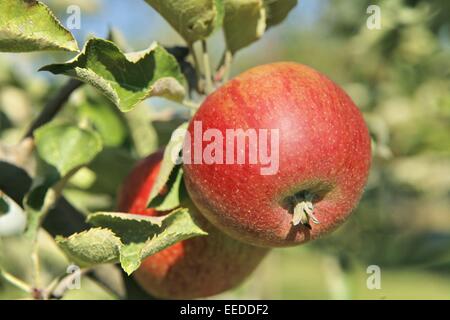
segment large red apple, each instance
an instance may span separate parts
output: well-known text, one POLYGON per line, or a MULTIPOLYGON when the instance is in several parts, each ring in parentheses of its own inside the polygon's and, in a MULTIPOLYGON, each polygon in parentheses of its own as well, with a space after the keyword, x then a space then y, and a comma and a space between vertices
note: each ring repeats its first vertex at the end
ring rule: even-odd
MULTIPOLYGON (((342 223, 349 215, 358 202, 367 178, 371 160, 370 137, 361 113, 349 97, 343 90, 324 75, 304 65, 286 62, 260 66, 243 73, 210 95, 201 106, 190 123, 184 149, 184 166, 186 187, 194 203, 211 223, 234 238, 253 245, 274 247, 296 245, 330 232, 342 223), (240 147, 236 138, 234 151, 227 147, 228 131, 237 133, 236 129, 243 129, 245 134, 253 130, 262 140, 255 140, 240 147), (264 141, 270 146, 267 150, 275 154, 271 165, 257 154, 253 154, 253 160, 248 157, 249 151, 255 153, 255 146, 264 152, 264 141), (246 156, 244 163, 237 163, 237 154, 246 156), (269 134, 266 138, 262 129, 268 129, 269 134), (227 151, 231 161, 235 156, 235 162, 226 160, 227 151)), ((240 137, 255 138, 241 133, 240 137)))
MULTIPOLYGON (((145 259, 140 267, 134 274, 137 281, 147 292, 156 297, 164 298, 189 299, 214 295, 235 287, 243 281, 257 266, 269 250, 246 245, 230 238, 215 228, 199 213, 190 200, 186 199, 182 206, 188 207, 196 222, 209 235, 190 239, 178 243, 145 259)), ((118 209, 123 212, 153 216, 158 216, 166 213, 146 208, 150 192, 159 172, 163 153, 157 152, 140 161, 125 180, 119 195, 118 209)))

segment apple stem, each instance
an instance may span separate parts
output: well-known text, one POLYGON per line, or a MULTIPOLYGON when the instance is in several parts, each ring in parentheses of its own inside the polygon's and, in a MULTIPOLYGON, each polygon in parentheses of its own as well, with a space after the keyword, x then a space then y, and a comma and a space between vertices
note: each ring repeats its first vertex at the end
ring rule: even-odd
POLYGON ((310 220, 315 224, 319 224, 320 222, 314 214, 314 208, 313 201, 314 195, 308 192, 306 192, 303 197, 294 196, 296 203, 293 214, 292 223, 295 227, 296 226, 301 223, 304 225, 310 225, 310 220))
POLYGON ((212 77, 210 61, 207 44, 206 40, 202 40, 201 43, 203 62, 204 71, 204 75, 206 79, 206 93, 209 94, 213 92, 214 91, 214 87, 212 81, 212 77))

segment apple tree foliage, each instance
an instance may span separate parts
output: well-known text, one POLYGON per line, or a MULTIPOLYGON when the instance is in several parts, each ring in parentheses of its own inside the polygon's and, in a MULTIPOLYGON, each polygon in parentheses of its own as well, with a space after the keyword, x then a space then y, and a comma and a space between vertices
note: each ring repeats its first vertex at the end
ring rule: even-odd
POLYGON ((132 273, 142 258, 190 236, 206 236, 192 221, 185 208, 172 210, 179 205, 178 192, 183 170, 166 159, 148 206, 174 211, 163 220, 137 217, 114 212, 117 189, 135 161, 169 144, 172 131, 185 124, 189 112, 171 113, 146 106, 162 96, 170 106, 194 108, 204 94, 216 86, 208 80, 227 81, 231 60, 242 51, 239 68, 275 58, 295 60, 324 70, 346 90, 363 112, 373 137, 374 164, 365 195, 354 217, 335 234, 314 243, 307 249, 281 253, 272 263, 277 272, 264 275, 260 290, 269 297, 310 299, 314 291, 321 298, 330 298, 322 271, 316 271, 323 255, 336 273, 343 275, 340 284, 351 282, 345 298, 418 297, 418 294, 448 298, 450 229, 449 209, 450 133, 450 58, 448 25, 450 6, 448 0, 377 0, 382 12, 382 29, 368 30, 366 10, 373 0, 319 2, 320 16, 306 20, 301 28, 295 22, 273 31, 297 4, 297 0, 142 0, 159 13, 184 41, 183 47, 168 47, 148 39, 144 51, 134 52, 114 28, 105 39, 91 38, 80 44, 55 16, 65 15, 68 4, 75 3, 88 13, 99 9, 93 0, 46 0, 50 8, 38 1, 1 0, 0 5, 0 298, 26 298, 31 296, 33 287, 42 288, 38 298, 59 297, 80 298, 76 290, 56 290, 72 261, 82 267, 84 298, 120 298, 133 296, 133 288, 119 285, 124 278, 115 264, 132 273), (222 32, 226 49, 216 70, 202 68, 210 39, 222 32), (366 266, 374 263, 383 266, 383 290, 366 290, 366 266), (25 73, 12 62, 16 58, 37 62, 44 72, 25 73), (242 50, 264 36, 269 40, 270 50, 255 52, 242 50), (157 192, 167 181, 171 191, 162 199, 157 192), (142 231, 135 235, 126 233, 130 225, 142 231), (315 272, 299 272, 298 260, 304 268, 315 272), (302 287, 292 291, 291 283, 302 283, 302 287), (18 54, 21 52, 43 52, 39 54, 18 54))
MULTIPOLYGON (((193 220, 187 208, 180 207, 180 187, 183 177, 182 169, 172 161, 172 155, 180 153, 182 137, 170 140, 171 132, 177 128, 185 128, 188 119, 181 119, 172 126, 152 119, 142 102, 153 97, 160 97, 191 109, 196 108, 203 98, 226 79, 232 58, 237 51, 258 40, 268 28, 282 22, 298 1, 258 0, 247 1, 235 0, 145 0, 148 4, 162 16, 185 41, 185 46, 172 48, 150 41, 147 49, 134 53, 113 28, 106 39, 90 37, 80 49, 74 37, 55 16, 47 5, 37 0, 5 0, 0 3, 0 52, 9 53, 48 51, 72 52, 68 62, 44 65, 38 70, 68 77, 67 83, 58 89, 49 88, 45 81, 35 84, 37 99, 43 106, 32 124, 12 146, 1 144, 0 223, 0 237, 19 236, 24 242, 32 273, 30 282, 11 275, 0 263, 0 276, 7 282, 35 298, 48 298, 54 296, 59 283, 64 283, 61 278, 43 280, 40 274, 40 261, 43 255, 40 245, 43 235, 52 235, 51 240, 65 258, 86 271, 117 262, 128 275, 136 270, 143 259, 185 239, 208 235, 193 220), (114 207, 102 204, 101 194, 114 197, 124 175, 115 176, 117 172, 126 173, 136 159, 156 150, 167 144, 160 173, 148 200, 149 206, 170 212, 163 217, 150 217, 113 212, 114 207), (206 39, 222 30, 224 34, 226 48, 216 75, 210 64, 206 39), (162 197, 159 191, 165 186, 170 190, 162 197), (80 189, 92 195, 80 197, 80 189), (52 91, 52 95, 41 94, 47 90, 52 91), (124 152, 122 147, 132 152, 124 152)), ((11 90, 16 99, 27 100, 23 93, 11 90)), ((18 116, 10 126, 21 125, 26 121, 18 116)))

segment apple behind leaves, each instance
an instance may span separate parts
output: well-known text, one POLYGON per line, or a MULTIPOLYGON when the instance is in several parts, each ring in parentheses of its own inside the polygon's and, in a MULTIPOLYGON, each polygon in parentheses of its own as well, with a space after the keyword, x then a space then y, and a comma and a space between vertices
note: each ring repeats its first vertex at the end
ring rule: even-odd
MULTIPOLYGON (((134 274, 137 281, 149 294, 161 298, 188 299, 211 296, 228 290, 236 286, 246 279, 254 270, 267 253, 267 249, 250 246, 230 238, 215 228, 200 214, 189 199, 184 199, 183 206, 188 208, 196 222, 209 235, 189 239, 178 243, 145 259, 140 267, 134 274)), ((125 180, 119 195, 118 209, 123 212, 153 216, 164 215, 164 212, 158 212, 146 206, 152 188, 157 178, 163 156, 163 152, 157 152, 140 161, 125 180)))
MULTIPOLYGON (((328 233, 340 225, 349 215, 360 199, 368 175, 371 159, 371 147, 369 134, 361 113, 346 93, 328 78, 311 68, 296 63, 282 62, 257 67, 245 72, 211 94, 201 106, 191 121, 188 129, 190 140, 185 140, 184 154, 195 154, 195 123, 201 123, 203 133, 212 128, 226 137, 226 129, 263 129, 278 130, 278 145, 268 142, 270 146, 279 147, 278 167, 275 174, 262 175, 263 162, 252 163, 247 159, 244 164, 233 164, 184 163, 184 178, 189 195, 196 206, 211 223, 235 239, 257 246, 276 247, 296 245, 328 233)), ((214 140, 200 142, 202 151, 211 150, 207 148, 214 140)), ((248 158, 249 147, 249 142, 238 151, 245 151, 248 158)), ((221 151, 224 156, 228 151, 225 142, 221 151)), ((217 156, 217 149, 210 153, 217 156)), ((233 149, 232 153, 236 156, 237 151, 233 149)))

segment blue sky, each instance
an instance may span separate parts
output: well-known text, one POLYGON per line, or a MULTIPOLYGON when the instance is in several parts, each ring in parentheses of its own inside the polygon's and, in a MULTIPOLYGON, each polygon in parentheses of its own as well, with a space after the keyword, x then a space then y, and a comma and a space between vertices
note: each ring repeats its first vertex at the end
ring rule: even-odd
MULTIPOLYGON (((80 44, 84 43, 87 36, 93 34, 99 37, 105 37, 108 31, 109 26, 113 26, 121 30, 132 45, 142 49, 155 40, 165 44, 182 43, 177 35, 153 9, 142 0, 100 0, 101 10, 93 15, 85 14, 82 13, 82 21, 81 30, 72 30, 80 44)), ((306 28, 313 23, 320 13, 320 9, 324 4, 325 0, 301 0, 298 5, 290 15, 288 19, 283 26, 276 28, 272 33, 280 33, 282 28, 306 28)), ((59 17, 64 24, 68 16, 60 15, 59 17)))
MULTIPOLYGON (((147 48, 153 41, 157 41, 164 45, 184 44, 182 40, 170 26, 143 0, 91 0, 99 4, 100 10, 91 14, 81 11, 81 30, 71 30, 77 40, 81 49, 87 38, 93 35, 103 38, 107 36, 110 27, 114 27, 121 31, 134 50, 141 50, 147 48)), ((268 52, 267 48, 274 46, 283 34, 283 30, 294 29, 303 30, 314 27, 314 24, 328 0, 300 0, 298 5, 290 14, 287 20, 281 25, 268 31, 261 40, 239 53, 243 59, 237 59, 237 63, 244 60, 254 63, 262 63, 252 57, 260 56, 259 52, 268 52)), ((39 67, 46 64, 65 61, 73 56, 73 54, 61 53, 44 54, 36 53, 29 53, 20 55, 6 54, 5 58, 16 64, 23 73, 48 79, 56 78, 45 72, 36 72, 39 67)), ((213 38, 209 46, 212 57, 217 60, 223 51, 223 43, 220 39, 221 35, 218 31, 213 38)), ((63 10, 55 12, 62 24, 67 25, 68 14, 63 10)), ((56 0, 43 0, 51 9, 55 9, 51 2, 58 3, 61 10, 61 3, 56 0)), ((69 6, 71 1, 65 1, 69 6)))

